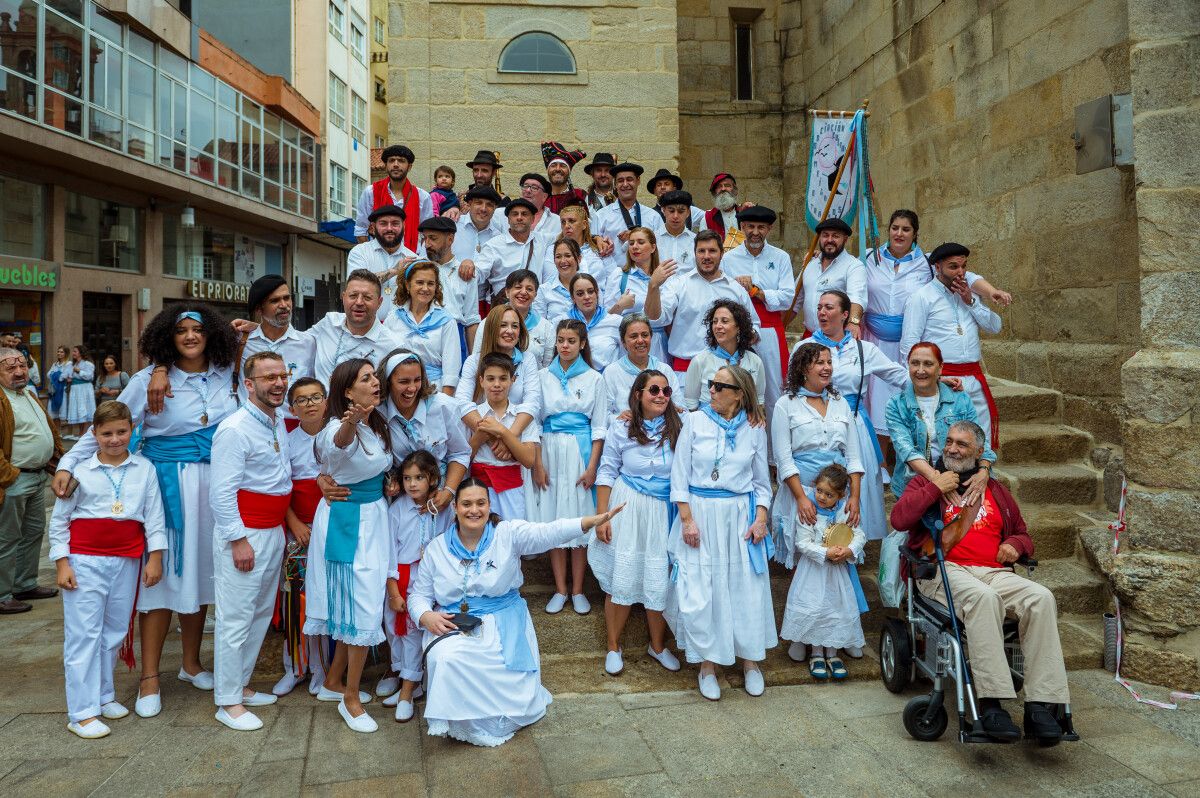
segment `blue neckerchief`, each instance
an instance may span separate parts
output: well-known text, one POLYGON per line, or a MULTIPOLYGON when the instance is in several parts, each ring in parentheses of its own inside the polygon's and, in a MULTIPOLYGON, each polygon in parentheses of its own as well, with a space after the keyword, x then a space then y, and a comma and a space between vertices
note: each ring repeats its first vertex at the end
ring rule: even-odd
POLYGON ((628 276, 643 282, 648 282, 650 278, 641 268, 640 266, 635 266, 626 273, 628 276))
POLYGON ((558 356, 555 357, 547 369, 553 376, 557 377, 564 393, 568 390, 568 383, 569 379, 587 372, 590 368, 583 358, 577 356, 566 371, 563 370, 558 356))
POLYGON ((427 339, 431 333, 453 320, 446 311, 439 307, 433 306, 427 313, 420 323, 415 321, 408 306, 402 306, 396 309, 395 314, 408 328, 414 334, 427 339))
POLYGON ((727 446, 732 449, 736 444, 737 431, 747 421, 746 411, 741 410, 731 419, 727 420, 711 408, 710 404, 701 405, 700 410, 724 431, 727 446))
POLYGON ((844 337, 839 341, 835 341, 827 336, 818 328, 811 337, 811 340, 832 349, 840 351, 841 347, 851 342, 853 339, 852 335, 847 331, 844 333, 844 337))
POLYGON ((826 509, 817 504, 814 487, 805 486, 803 490, 813 504, 818 516, 825 517, 832 520, 843 507, 845 503, 845 498, 843 497, 836 502, 833 508, 826 509))
POLYGON ((586 320, 580 310, 573 303, 567 314, 568 318, 583 322, 589 331, 599 324, 602 319, 604 314, 599 305, 596 309, 591 320, 586 320))
POLYGON ((710 353, 731 365, 739 365, 742 356, 740 352, 729 353, 722 347, 709 348, 710 353))
POLYGON ((445 535, 449 551, 454 558, 463 561, 477 561, 489 548, 494 538, 495 528, 491 522, 487 523, 475 550, 468 550, 462 542, 460 536, 457 522, 455 522, 445 535))
POLYGON ((651 355, 648 358, 647 366, 643 369, 638 367, 625 355, 617 361, 621 369, 632 376, 636 377, 642 370, 656 370, 666 372, 666 365, 651 355))
POLYGON ((653 419, 643 419, 642 423, 644 431, 652 439, 657 439, 661 438, 661 434, 665 426, 665 416, 660 416, 653 419))
POLYGON ((802 396, 810 398, 822 398, 828 401, 828 388, 820 392, 815 392, 807 389, 801 386, 797 389, 797 393, 802 396))
POLYGON ((514 348, 513 352, 511 356, 515 366, 519 366, 522 362, 524 358, 524 352, 518 348, 514 348))
POLYGON ((914 243, 908 254, 900 258, 897 258, 891 254, 889 249, 886 245, 879 247, 878 254, 892 262, 893 266, 905 263, 910 262, 920 257, 924 257, 923 251, 914 243))
POLYGON ((541 320, 540 315, 535 312, 531 307, 524 321, 527 330, 531 330, 539 324, 541 320))

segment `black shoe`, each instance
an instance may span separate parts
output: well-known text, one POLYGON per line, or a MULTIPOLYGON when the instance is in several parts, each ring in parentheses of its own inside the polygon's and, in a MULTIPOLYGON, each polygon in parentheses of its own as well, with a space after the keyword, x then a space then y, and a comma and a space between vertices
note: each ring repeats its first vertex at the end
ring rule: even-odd
POLYGON ((17 614, 27 612, 33 609, 31 604, 11 599, 0 603, 0 615, 11 614, 17 614))
POLYGON ((1021 731, 1013 722, 1008 713, 1002 707, 990 707, 982 709, 979 724, 985 734, 993 740, 1004 742, 1013 742, 1019 740, 1021 736, 1021 731))
POLYGON ((55 588, 38 586, 28 590, 19 592, 14 594, 14 598, 19 601, 25 601, 47 599, 57 596, 59 591, 55 588))
POLYGON ((1040 743, 1051 744, 1059 742, 1063 735, 1062 728, 1050 706, 1041 702, 1026 702, 1024 706, 1024 732, 1027 737, 1036 738, 1040 743))

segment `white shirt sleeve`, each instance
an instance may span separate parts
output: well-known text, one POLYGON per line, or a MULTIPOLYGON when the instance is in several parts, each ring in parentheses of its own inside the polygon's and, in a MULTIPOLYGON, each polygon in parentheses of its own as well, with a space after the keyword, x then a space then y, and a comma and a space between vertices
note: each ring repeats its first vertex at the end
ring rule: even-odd
POLYGON ((918 291, 911 295, 904 309, 901 339, 899 343, 899 363, 907 363, 908 355, 912 347, 921 340, 928 315, 928 307, 924 291, 918 291))
POLYGON ((142 487, 142 510, 146 541, 146 550, 149 552, 166 549, 168 544, 165 521, 165 513, 159 485, 155 469, 152 465, 147 471, 147 476, 142 487))
POLYGON ((771 417, 770 434, 778 481, 781 490, 788 490, 783 482, 790 477, 799 474, 792 456, 792 450, 790 418, 788 411, 788 402, 784 396, 774 406, 771 417))
POLYGON ((368 218, 373 209, 373 190, 372 185, 368 184, 361 194, 357 202, 354 233, 356 237, 366 236, 369 223, 368 218))
POLYGON ((791 258, 784 252, 784 262, 776 264, 775 275, 775 285, 770 286, 766 285, 760 286, 763 292, 765 304, 768 310, 777 311, 784 311, 790 307, 795 295, 795 283, 792 268, 791 258))
POLYGON ((442 373, 441 386, 456 388, 462 368, 462 356, 459 344, 457 324, 452 321, 440 327, 441 337, 441 361, 442 373))
POLYGON ((242 522, 237 501, 238 483, 235 476, 244 473, 249 452, 244 435, 240 434, 236 428, 221 425, 215 434, 212 447, 210 472, 213 476, 209 484, 209 498, 214 521, 213 534, 221 542, 231 542, 246 536, 246 530, 242 522))
POLYGON ((72 497, 56 499, 49 523, 48 533, 50 545, 49 550, 49 558, 52 563, 70 554, 70 535, 69 526, 72 512, 74 511, 79 493, 78 488, 72 497))
POLYGON ((980 297, 975 297, 969 309, 976 322, 983 331, 993 334, 999 333, 1001 329, 1002 324, 1000 316, 990 309, 984 301, 980 297))
POLYGON ((501 532, 504 526, 508 527, 505 531, 513 537, 513 548, 518 555, 523 556, 540 554, 568 541, 582 533, 581 518, 560 519, 546 523, 535 523, 519 520, 503 522, 497 532, 501 532))
POLYGON ((846 291, 852 304, 856 304, 863 308, 867 306, 868 296, 867 277, 865 267, 861 261, 854 259, 847 269, 846 284, 846 291))

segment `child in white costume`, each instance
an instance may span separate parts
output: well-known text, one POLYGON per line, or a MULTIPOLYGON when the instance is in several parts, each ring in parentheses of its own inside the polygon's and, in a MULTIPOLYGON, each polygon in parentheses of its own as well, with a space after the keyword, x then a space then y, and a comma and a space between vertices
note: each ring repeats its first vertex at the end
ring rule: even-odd
POLYGON ((510 401, 510 391, 516 371, 510 356, 497 352, 484 356, 480 363, 479 385, 486 399, 471 411, 480 419, 469 442, 472 450, 471 475, 483 481, 489 490, 492 502, 505 520, 525 519, 526 514, 524 469, 533 467, 538 439, 538 426, 531 423, 518 433, 524 408, 519 408, 510 401), (502 460, 493 448, 495 443, 503 444, 514 459, 502 460))

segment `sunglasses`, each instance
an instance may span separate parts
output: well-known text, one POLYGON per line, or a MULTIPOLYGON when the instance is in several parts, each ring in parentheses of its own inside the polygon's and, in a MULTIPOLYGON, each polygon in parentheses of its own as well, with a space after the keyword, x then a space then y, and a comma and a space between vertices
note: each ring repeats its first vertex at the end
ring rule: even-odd
POLYGON ((664 387, 661 387, 657 385, 652 385, 642 389, 651 395, 656 397, 660 395, 660 394, 668 398, 672 397, 672 388, 668 386, 664 387))
POLYGON ((738 386, 731 384, 712 380, 708 381, 708 386, 710 390, 718 393, 728 389, 729 390, 740 390, 738 386))

